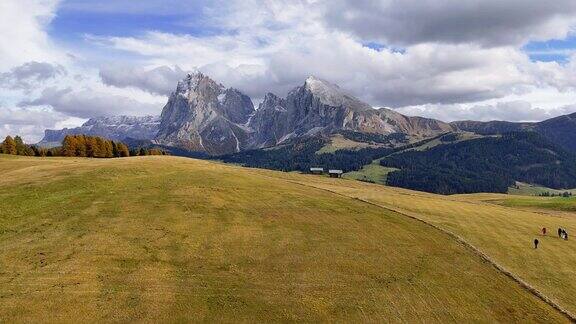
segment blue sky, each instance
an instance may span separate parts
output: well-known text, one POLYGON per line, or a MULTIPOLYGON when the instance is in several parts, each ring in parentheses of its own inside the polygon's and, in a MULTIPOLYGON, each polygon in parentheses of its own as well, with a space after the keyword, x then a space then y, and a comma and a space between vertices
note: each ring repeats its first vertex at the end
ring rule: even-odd
POLYGON ((523 49, 530 57, 533 61, 541 61, 548 62, 553 61, 564 64, 568 62, 571 56, 576 50, 576 37, 570 36, 565 39, 559 40, 554 40, 531 42, 525 45, 523 49))
POLYGON ((506 0, 428 0, 425 7, 420 0, 144 0, 2 0, 0 15, 0 43, 12 45, 0 47, 0 134, 19 132, 31 139, 41 137, 42 129, 76 125, 91 117, 115 114, 158 115, 170 92, 187 71, 200 70, 227 86, 237 87, 258 102, 267 92, 283 95, 313 74, 336 84, 376 107, 389 107, 406 114, 419 115, 447 120, 468 119, 491 120, 540 120, 576 111, 576 65, 574 53, 576 46, 576 1, 506 0))

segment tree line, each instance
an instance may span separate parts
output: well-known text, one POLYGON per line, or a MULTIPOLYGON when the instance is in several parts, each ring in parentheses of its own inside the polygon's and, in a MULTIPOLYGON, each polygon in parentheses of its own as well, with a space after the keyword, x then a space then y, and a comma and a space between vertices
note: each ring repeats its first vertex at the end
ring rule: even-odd
POLYGON ((544 197, 558 197, 569 198, 573 196, 572 192, 566 191, 562 193, 556 193, 547 191, 545 192, 538 193, 537 196, 544 197))
POLYGON ((284 171, 300 171, 307 172, 312 167, 321 167, 327 169, 339 169, 345 172, 356 171, 360 169, 365 165, 370 163, 375 159, 392 153, 395 150, 388 148, 366 148, 355 150, 349 150, 343 149, 330 153, 317 154, 321 148, 328 144, 329 140, 322 137, 304 137, 295 139, 284 145, 266 149, 262 149, 252 150, 216 157, 216 159, 229 163, 241 164, 247 167, 261 168, 284 171))
POLYGON ((113 141, 98 136, 76 135, 67 135, 64 139, 61 147, 45 148, 34 145, 29 145, 25 144, 20 136, 11 137, 7 136, 0 146, 0 152, 4 154, 27 156, 50 157, 54 156, 73 157, 108 158, 114 158, 134 156, 163 155, 167 154, 164 150, 155 148, 135 148, 130 150, 127 145, 119 141, 113 141))

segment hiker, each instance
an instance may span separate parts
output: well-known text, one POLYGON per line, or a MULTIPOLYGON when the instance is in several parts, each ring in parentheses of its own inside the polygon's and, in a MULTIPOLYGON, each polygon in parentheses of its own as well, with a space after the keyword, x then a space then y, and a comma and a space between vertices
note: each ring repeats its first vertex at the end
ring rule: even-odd
POLYGON ((539 241, 536 237, 536 239, 534 239, 534 245, 535 247, 533 248, 537 249, 538 247, 539 241))
POLYGON ((566 230, 564 230, 564 240, 568 240, 568 234, 566 230))
POLYGON ((558 228, 558 235, 561 239, 562 237, 563 229, 562 228, 558 228))
POLYGON ((546 235, 547 230, 546 227, 543 227, 542 230, 542 235, 546 235))

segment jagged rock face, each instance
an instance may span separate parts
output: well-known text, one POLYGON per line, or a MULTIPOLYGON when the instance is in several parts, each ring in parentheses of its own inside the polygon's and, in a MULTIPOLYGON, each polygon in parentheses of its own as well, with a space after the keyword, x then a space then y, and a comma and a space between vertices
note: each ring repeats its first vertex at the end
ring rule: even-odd
POLYGON ((157 116, 146 116, 142 117, 126 116, 115 116, 111 117, 105 117, 93 118, 89 120, 80 127, 72 128, 67 128, 60 130, 46 130, 44 138, 37 144, 46 147, 59 146, 66 135, 77 135, 82 134, 87 135, 104 137, 113 140, 121 141, 128 138, 140 140, 150 140, 154 139, 158 131, 161 119, 157 116))
POLYGON ((251 99, 246 95, 245 95, 236 89, 230 88, 224 91, 219 97, 219 100, 221 104, 222 112, 227 119, 237 124, 244 124, 248 121, 250 117, 255 111, 253 103, 251 99))
POLYGON ((267 93, 259 108, 250 119, 248 124, 251 129, 256 130, 252 133, 251 144, 252 147, 264 147, 276 145, 286 133, 288 128, 287 117, 286 100, 271 93, 267 93))
POLYGON ((254 130, 253 146, 261 147, 279 144, 288 139, 304 135, 328 134, 341 130, 351 130, 357 132, 387 134, 398 132, 422 136, 433 135, 454 129, 450 125, 436 120, 414 117, 408 117, 387 109, 376 109, 354 97, 347 94, 337 86, 315 77, 309 77, 304 84, 290 92, 285 100, 269 93, 248 125, 254 130))
POLYGON ((155 141, 161 144, 183 148, 194 151, 206 152, 215 155, 237 152, 245 148, 247 144, 247 129, 243 126, 254 112, 254 108, 251 99, 234 89, 226 89, 201 73, 197 73, 189 75, 179 83, 175 92, 171 95, 167 104, 162 111, 160 129, 155 141))
MULTIPOLYGON (((129 121, 125 116, 122 121, 108 120, 104 121, 92 120, 73 132, 98 135, 114 139, 129 137, 137 139, 154 139, 155 143, 216 155, 233 153, 248 149, 267 147, 280 144, 289 139, 307 135, 330 135, 341 130, 348 130, 366 133, 388 134, 397 132, 424 137, 431 136, 455 129, 451 125, 434 120, 416 117, 408 117, 387 109, 376 109, 345 92, 337 86, 315 77, 309 77, 303 85, 295 88, 284 99, 272 94, 266 95, 258 110, 255 111, 251 99, 236 89, 226 88, 201 73, 192 73, 178 83, 176 91, 172 93, 162 112, 160 121, 143 121, 141 126, 137 119, 129 121), (109 124, 131 124, 130 131, 121 127, 111 128, 109 124)), ((47 132, 47 141, 56 138, 61 141, 68 130, 63 130, 63 135, 58 135, 47 132)))

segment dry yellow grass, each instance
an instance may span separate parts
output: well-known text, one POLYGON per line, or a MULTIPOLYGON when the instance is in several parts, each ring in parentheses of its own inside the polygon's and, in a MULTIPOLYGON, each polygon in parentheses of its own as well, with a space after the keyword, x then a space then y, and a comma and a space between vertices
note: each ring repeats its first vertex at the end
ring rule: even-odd
POLYGON ((499 205, 501 201, 509 198, 505 195, 487 194, 448 196, 442 196, 383 186, 347 181, 336 181, 332 179, 316 179, 312 180, 307 177, 290 175, 290 179, 312 187, 323 188, 349 197, 358 198, 410 215, 458 235, 513 273, 539 290, 573 314, 576 312, 576 243, 574 239, 567 241, 561 240, 556 234, 557 227, 563 227, 570 233, 576 233, 576 214, 568 212, 538 211, 521 208, 513 208, 499 205), (533 249, 533 241, 537 237, 541 242, 538 250, 533 249), (539 235, 542 227, 548 228, 549 235, 545 236, 539 235))
POLYGON ((393 212, 310 186, 327 187, 351 195, 381 190, 365 184, 247 169, 182 158, 154 157, 104 160, 15 158, 0 157, 0 322, 155 321, 213 321, 236 322, 290 321, 453 322, 564 322, 566 318, 447 235, 422 223, 393 212))

